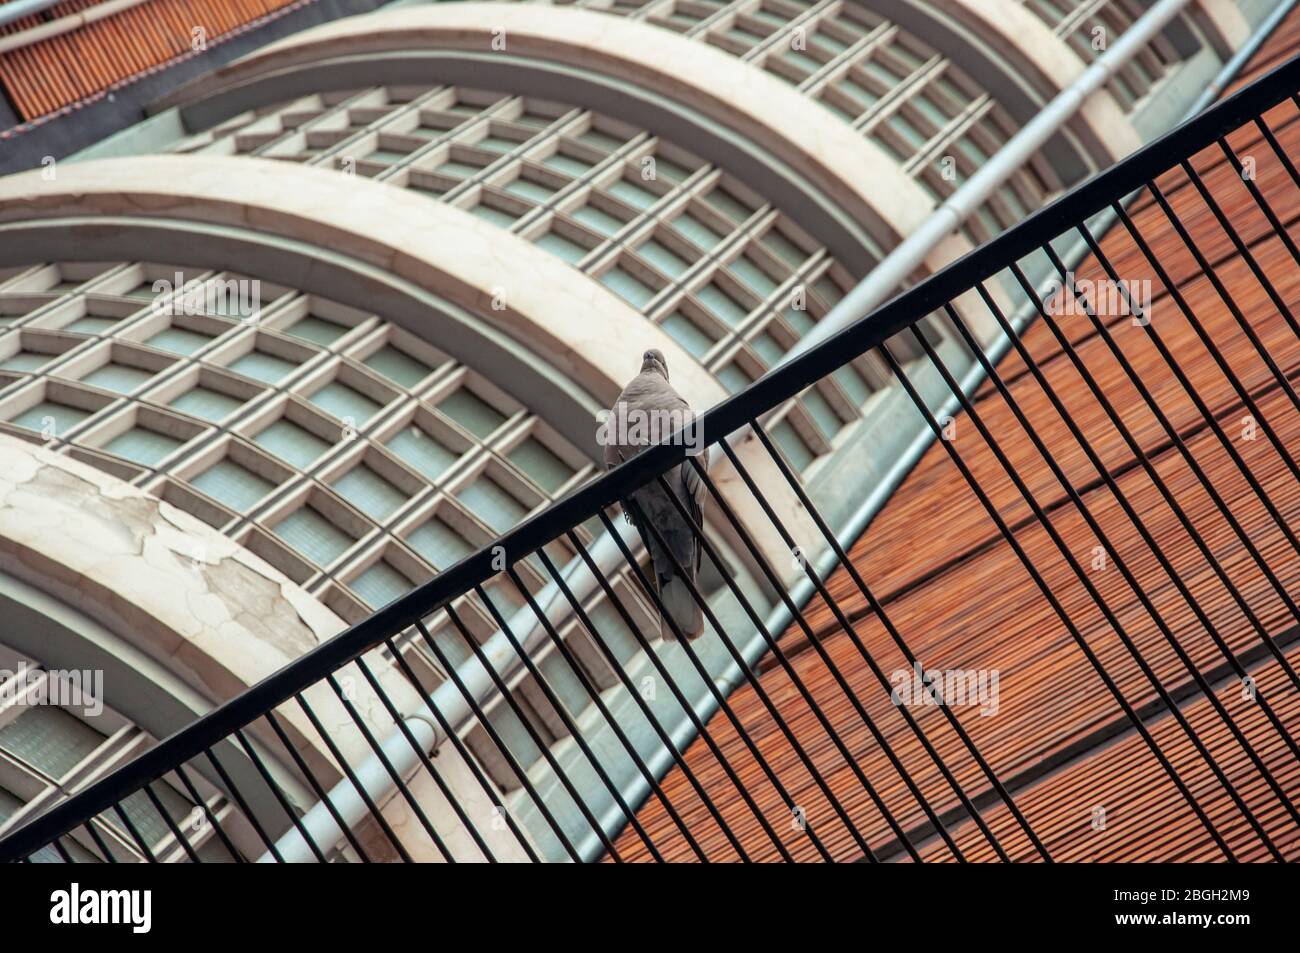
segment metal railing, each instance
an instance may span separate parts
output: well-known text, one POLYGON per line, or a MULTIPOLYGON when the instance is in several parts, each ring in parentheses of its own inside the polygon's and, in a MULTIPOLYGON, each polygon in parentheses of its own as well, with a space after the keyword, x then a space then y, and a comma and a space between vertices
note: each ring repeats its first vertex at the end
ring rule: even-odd
MULTIPOLYGON (((1274 205, 1300 178, 1275 129, 1300 123, 1300 58, 1294 59, 1059 199, 1030 218, 704 414, 699 426, 730 479, 726 493, 681 440, 655 445, 0 839, 0 858, 195 860, 630 859, 922 859, 929 851, 963 861, 977 842, 1001 859, 1053 859, 1053 849, 1017 800, 1041 774, 1001 766, 950 705, 925 720, 895 704, 905 732, 881 730, 879 702, 893 687, 877 656, 883 644, 914 664, 917 634, 890 618, 894 597, 869 585, 870 560, 853 562, 760 422, 765 413, 868 351, 893 375, 1041 600, 1171 789, 1224 859, 1236 860, 1250 845, 1279 860, 1296 838, 1278 838, 1276 814, 1299 826, 1293 777, 1274 770, 1262 748, 1300 753, 1282 710, 1300 683, 1287 651, 1300 620, 1291 568, 1300 552, 1292 497, 1278 491, 1300 478, 1288 431, 1300 403, 1292 378, 1299 367, 1262 339, 1258 308, 1275 309, 1288 355, 1300 341, 1300 325, 1257 251, 1262 236, 1281 242, 1288 270, 1300 267, 1300 251, 1274 205), (708 624, 701 640, 662 641, 577 528, 594 524, 654 611, 663 610, 635 543, 609 514, 639 489, 675 478, 681 467, 699 476, 715 523, 707 528, 668 490, 679 517, 696 528, 705 572, 689 587, 708 624), (1112 216, 1132 263, 1160 287, 1231 392, 1232 403, 1209 407, 1183 354, 1175 354, 1088 224, 1097 215, 1112 216), (828 652, 826 631, 791 596, 795 580, 754 540, 755 525, 802 553, 789 522, 760 488, 773 482, 798 500, 861 609, 852 611, 808 558, 793 566, 811 585, 844 651, 828 652), (962 388, 917 322, 935 313, 952 323, 1016 424, 1015 450, 986 418, 988 406, 962 388), (1068 399, 1005 314, 1016 293, 1032 304, 1078 384, 1068 399), (1046 401, 1031 402, 982 352, 958 297, 978 301, 1019 357, 1016 380, 1033 380, 1046 401), (1127 585, 1123 607, 1083 566, 1054 519, 1068 510, 1083 520, 1127 585), (1161 384, 1175 380, 1189 411, 1173 421, 1117 338, 1117 322, 1129 322, 1158 355, 1161 384), (1064 265, 1052 243, 1084 239, 1097 269, 1120 291, 1119 307, 1102 308, 1064 265), (1206 183, 1209 161, 1234 170, 1263 229, 1246 238, 1206 183), (720 645, 764 724, 759 738, 700 654, 710 639, 720 645), (945 434, 933 408, 935 387, 980 435, 981 474, 945 434), (1145 473, 1177 531, 1142 513, 1110 456, 1116 446, 1127 453, 1124 472, 1145 473), (1168 577, 1171 590, 1154 596, 1114 538, 1118 519, 1168 577), (1242 337, 1231 353, 1188 300, 1187 273, 1210 282, 1216 316, 1242 337), (1208 252, 1171 197, 1170 176, 1227 239, 1208 252), (636 642, 638 670, 616 655, 586 591, 600 598, 636 642), (1226 432, 1227 414, 1249 417, 1270 457, 1267 477, 1226 432), (1068 600, 1025 547, 1025 526, 1040 532, 1071 578, 1068 600), (1219 698, 1224 680, 1249 680, 1263 721, 1249 726, 1219 698), (1156 436, 1138 433, 1112 390, 1118 379, 1146 404, 1156 436), (140 791, 160 814, 163 832, 146 836, 121 805, 140 791), (413 639, 435 659, 445 681, 432 689, 398 646, 413 639), (1223 275, 1225 254, 1243 262, 1261 296, 1246 302, 1223 275), (1081 398, 1113 429, 1114 447, 1102 447, 1077 413, 1081 398), (683 724, 665 725, 642 679, 672 695, 683 724), (734 574, 718 530, 754 569, 757 591, 734 574), (1184 753, 1175 759, 1155 737, 1154 718, 1169 718, 1184 753), (494 777, 464 739, 474 729, 501 759, 494 777), (1066 432, 1091 468, 1087 487, 1060 451, 1066 432), (498 633, 485 642, 464 619, 469 604, 489 615, 498 633), (1175 565, 1193 550, 1210 572, 1193 587, 1175 565), (165 806, 157 785, 182 790, 195 807, 185 816, 165 806), (765 609, 783 607, 795 622, 790 634, 767 630, 765 609), (1026 259, 1048 268, 1061 294, 1032 286, 1026 259), (1092 348, 1060 320, 1060 304, 1072 302, 1092 348), (517 572, 526 560, 550 582, 541 596, 517 572), (738 647, 756 633, 770 660, 760 667, 738 647), (591 638, 592 656, 561 633, 574 620, 591 638), (1188 447, 1193 433, 1213 439, 1214 465, 1188 447), (1133 211, 1135 192, 1162 230, 1158 240, 1133 211), (1242 631, 1223 632, 1219 602, 1240 613, 1242 631), (1099 520, 1095 487, 1124 514, 1099 520), (1187 482, 1211 502, 1194 510, 1178 488, 1187 482), (1249 157, 1233 151, 1232 134, 1258 137, 1249 157), (504 585, 521 608, 506 610, 488 585, 504 585), (764 682, 775 667, 789 690, 778 698, 764 682), (1047 508, 1037 497, 1045 480, 1063 494, 1047 508), (529 703, 514 691, 523 673, 536 688, 529 703), (1195 723, 1184 711, 1192 700, 1213 710, 1195 723), (1134 613, 1149 621, 1152 637, 1134 638, 1134 613), (614 776, 613 762, 627 764, 639 788, 614 776), (662 809, 662 825, 640 820, 651 801, 662 809), (984 467, 1015 488, 1011 506, 984 467), (1022 465, 1026 445, 1043 461, 1032 473, 1022 465), (467 663, 449 656, 447 638, 459 638, 467 663), (502 737, 501 713, 512 714, 517 737, 502 737), (863 633, 867 616, 882 627, 875 643, 863 633), (563 741, 547 740, 540 721, 554 725, 563 741), (447 716, 449 692, 467 717, 447 716), (1086 620, 1104 618, 1106 644, 1086 620), (1258 664, 1276 666, 1266 686, 1258 664), (1174 654, 1156 665, 1155 646, 1174 654), (1242 564, 1259 583, 1242 584, 1242 564)), ((658 527, 641 521, 650 538, 663 545, 658 527)))

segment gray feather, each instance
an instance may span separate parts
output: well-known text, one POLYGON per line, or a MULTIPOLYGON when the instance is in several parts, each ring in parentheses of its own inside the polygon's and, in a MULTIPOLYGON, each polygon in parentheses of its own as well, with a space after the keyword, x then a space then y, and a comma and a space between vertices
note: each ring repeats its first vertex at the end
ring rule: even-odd
MULTIPOLYGON (((666 612, 689 639, 703 633, 703 614, 686 581, 696 582, 702 551, 695 529, 677 510, 667 492, 672 493, 697 525, 701 525, 707 490, 697 471, 688 461, 663 475, 668 492, 656 480, 635 492, 623 504, 624 514, 639 530, 651 559, 655 585, 666 612), (666 550, 641 521, 655 527, 666 545, 666 550), (681 566, 686 578, 682 578, 676 566, 681 566)), ((624 389, 611 412, 613 421, 694 419, 688 403, 670 386, 662 356, 653 351, 646 354, 642 370, 624 389)), ((657 441, 669 438, 671 431, 654 434, 616 427, 609 430, 604 448, 605 469, 613 469, 657 441)), ((660 621, 664 638, 676 638, 667 620, 660 621)), ((697 459, 703 468, 709 467, 707 447, 697 459)))

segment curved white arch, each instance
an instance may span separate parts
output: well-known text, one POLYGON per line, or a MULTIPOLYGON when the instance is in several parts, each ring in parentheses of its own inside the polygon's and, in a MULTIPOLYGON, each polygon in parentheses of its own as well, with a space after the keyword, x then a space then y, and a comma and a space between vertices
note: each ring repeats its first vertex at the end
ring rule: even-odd
MULTIPOLYGON (((1086 70, 1085 62, 1038 17, 1016 0, 928 0, 930 5, 950 15, 997 48, 1011 53, 1039 89, 1052 96, 1061 92, 1086 70)), ((1069 126, 1085 138, 1089 149, 1099 161, 1120 159, 1142 146, 1141 137, 1118 102, 1108 90, 1100 89, 1084 102, 1069 126)))
MULTIPOLYGON (((357 56, 423 48, 481 53, 504 53, 610 75, 676 100, 765 148, 798 171, 859 222, 871 223, 873 235, 887 247, 909 234, 935 205, 932 199, 881 149, 849 128, 834 114, 767 72, 716 49, 649 24, 579 8, 521 4, 464 2, 385 10, 329 23, 278 41, 187 86, 168 102, 191 102, 264 75, 337 56, 357 56)), ((947 262, 936 258, 932 270, 947 262)))
MULTIPOLYGON (((344 623, 325 606, 246 548, 172 505, 90 465, 0 433, 0 571, 91 618, 126 645, 162 667, 211 706, 226 701, 345 628, 344 623)), ((302 693, 345 757, 354 764, 364 760, 371 748, 329 687, 319 683, 302 693)), ((344 775, 300 708, 288 704, 277 711, 282 726, 318 779, 329 786, 344 775)), ((407 807, 394 799, 384 805, 385 816, 414 855, 435 858, 439 854, 407 807)), ((354 706, 372 733, 382 736, 392 730, 392 718, 358 671, 342 670, 355 686, 354 706)), ((394 672, 376 664, 374 673, 400 712, 416 710, 421 702, 409 685, 394 672)), ((422 775, 411 784, 432 816, 452 832, 460 825, 431 782, 422 775)), ((245 795, 256 800, 264 790, 234 748, 222 759, 245 795)), ((280 746, 268 726, 261 719, 248 729, 279 757, 280 746)), ((452 754, 448 780, 473 800, 473 789, 452 754)), ((106 702, 114 704, 113 692, 127 689, 106 684, 106 702)), ((304 784, 297 794, 305 803, 312 795, 304 784)), ((386 842, 371 842, 382 857, 386 842)), ((292 783, 285 783, 287 796, 296 796, 292 783)), ((263 816, 278 816, 274 807, 263 816)))
MULTIPOLYGON (((167 226, 199 222, 255 232, 259 240, 282 238, 347 253, 352 258, 406 280, 468 310, 534 351, 547 363, 578 382, 607 407, 639 368, 642 353, 654 347, 666 355, 676 387, 695 408, 709 408, 727 395, 722 385, 670 336, 600 284, 545 251, 460 209, 359 177, 263 159, 220 157, 148 156, 65 164, 52 181, 36 171, 0 179, 0 225, 55 219, 93 220, 99 216, 141 215, 167 226)), ((800 503, 752 437, 737 445, 782 520, 812 540, 816 531, 800 503)), ((777 566, 789 566, 788 549, 724 461, 717 464, 719 486, 737 491, 729 495, 766 556, 777 566)), ((256 273, 258 253, 251 243, 241 268, 256 273)), ((343 301, 363 309, 367 300, 343 301)), ((596 421, 584 421, 594 435, 596 421)), ((422 328, 427 337, 438 329, 422 328)))

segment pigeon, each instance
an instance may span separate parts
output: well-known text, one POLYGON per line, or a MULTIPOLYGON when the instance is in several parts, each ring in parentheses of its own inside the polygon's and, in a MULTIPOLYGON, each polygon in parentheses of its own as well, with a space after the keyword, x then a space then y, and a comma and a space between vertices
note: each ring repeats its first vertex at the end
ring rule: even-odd
MULTIPOLYGON (((624 516, 639 532, 651 557, 655 583, 664 610, 690 640, 703 634, 703 612, 668 554, 642 521, 651 522, 691 582, 698 578, 702 550, 695 530, 680 514, 657 479, 631 494, 631 500, 621 500, 624 516)), ((688 403, 671 387, 665 358, 658 349, 645 351, 640 373, 627 384, 612 407, 602 439, 606 470, 614 469, 649 446, 666 440, 682 427, 693 424, 695 417, 688 403)), ((687 461, 664 474, 664 482, 700 527, 706 489, 699 472, 687 461)), ((667 619, 661 617, 661 635, 669 641, 677 638, 667 619)), ((708 447, 699 449, 699 463, 708 471, 708 447)))

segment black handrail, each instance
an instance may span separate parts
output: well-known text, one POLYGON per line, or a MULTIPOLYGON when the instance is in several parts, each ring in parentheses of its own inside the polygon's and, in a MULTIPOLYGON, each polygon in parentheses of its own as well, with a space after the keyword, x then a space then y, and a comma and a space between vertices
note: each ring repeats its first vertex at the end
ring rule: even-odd
MULTIPOLYGON (((499 575, 499 555, 504 549, 508 563, 535 551, 682 463, 689 443, 678 435, 640 455, 555 503, 465 559, 212 710, 115 771, 0 839, 0 861, 22 859, 186 762, 205 753, 253 721, 396 634, 419 625, 423 619, 499 575)), ((917 284, 826 341, 771 372, 703 414, 699 424, 709 446, 738 431, 845 363, 847 355, 859 355, 883 343, 984 281, 1177 165, 1290 97, 1300 88, 1300 56, 1296 56, 1241 90, 1060 197, 1013 228, 917 284)))

